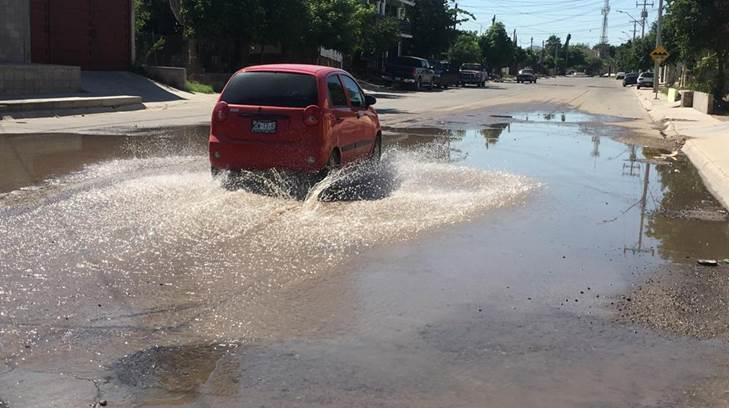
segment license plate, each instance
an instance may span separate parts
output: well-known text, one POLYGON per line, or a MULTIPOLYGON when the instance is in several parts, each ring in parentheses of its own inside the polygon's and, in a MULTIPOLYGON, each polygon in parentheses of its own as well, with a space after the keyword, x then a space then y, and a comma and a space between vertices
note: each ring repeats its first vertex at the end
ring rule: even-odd
POLYGON ((252 133, 260 133, 269 134, 277 132, 277 122, 270 120, 253 120, 251 130, 252 133))

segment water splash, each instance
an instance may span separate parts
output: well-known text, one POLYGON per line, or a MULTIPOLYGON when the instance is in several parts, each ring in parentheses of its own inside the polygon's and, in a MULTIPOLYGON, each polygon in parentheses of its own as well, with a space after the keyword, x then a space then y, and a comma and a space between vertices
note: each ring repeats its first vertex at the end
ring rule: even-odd
MULTIPOLYGON (((0 251, 0 287, 6 295, 0 296, 0 312, 18 321, 55 321, 66 318, 97 321, 100 311, 94 305, 113 303, 104 312, 110 319, 182 303, 205 305, 176 312, 165 324, 189 324, 196 332, 239 336, 246 326, 241 308, 262 294, 334 268, 352 255, 370 246, 412 238, 422 231, 465 221, 497 207, 513 205, 538 185, 525 177, 458 166, 423 153, 390 150, 379 164, 370 164, 337 170, 313 187, 305 200, 298 200, 291 190, 294 180, 276 172, 257 181, 268 188, 268 195, 221 188, 221 179, 211 179, 205 156, 176 156, 118 160, 89 166, 79 173, 47 182, 39 191, 24 191, 0 202, 0 235, 5 239, 0 251), (44 280, 32 278, 40 272, 44 280)), ((149 315, 136 324, 155 326, 162 322, 149 315)))

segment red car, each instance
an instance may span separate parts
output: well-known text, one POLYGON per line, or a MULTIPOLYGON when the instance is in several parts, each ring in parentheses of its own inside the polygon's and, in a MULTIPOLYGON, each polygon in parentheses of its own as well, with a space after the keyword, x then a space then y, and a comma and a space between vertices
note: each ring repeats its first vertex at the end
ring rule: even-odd
POLYGON ((234 74, 226 85, 213 111, 209 139, 209 155, 213 174, 226 170, 262 170, 274 168, 311 173, 338 167, 367 158, 379 158, 381 151, 381 128, 378 116, 372 106, 377 99, 364 93, 352 76, 343 70, 324 66, 302 65, 265 65, 245 68, 234 74))

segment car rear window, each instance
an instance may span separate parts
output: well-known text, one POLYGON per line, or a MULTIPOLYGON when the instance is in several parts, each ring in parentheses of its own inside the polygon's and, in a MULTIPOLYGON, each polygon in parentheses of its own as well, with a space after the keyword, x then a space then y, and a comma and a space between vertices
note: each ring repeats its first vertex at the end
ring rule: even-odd
POLYGON ((318 104, 318 95, 315 77, 307 74, 272 72, 243 72, 235 75, 229 82, 220 99, 230 104, 241 105, 272 106, 301 108, 318 104))

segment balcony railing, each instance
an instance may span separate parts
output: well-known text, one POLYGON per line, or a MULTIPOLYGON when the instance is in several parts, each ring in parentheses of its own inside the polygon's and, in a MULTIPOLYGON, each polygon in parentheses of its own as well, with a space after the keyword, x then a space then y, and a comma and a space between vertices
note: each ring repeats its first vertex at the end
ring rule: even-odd
POLYGON ((400 23, 400 33, 403 34, 408 35, 412 35, 412 24, 410 21, 406 20, 401 20, 400 23))

